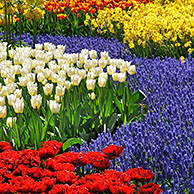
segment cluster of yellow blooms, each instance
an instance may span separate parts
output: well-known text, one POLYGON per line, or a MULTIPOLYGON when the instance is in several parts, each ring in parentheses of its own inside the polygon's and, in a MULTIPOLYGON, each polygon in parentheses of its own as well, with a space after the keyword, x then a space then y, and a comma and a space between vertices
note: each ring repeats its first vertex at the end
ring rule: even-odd
MULTIPOLYGON (((38 20, 42 18, 45 13, 44 6, 45 0, 0 0, 0 25, 5 25, 5 4, 7 4, 6 9, 6 14, 15 15, 15 14, 20 12, 24 14, 26 17, 26 18, 30 20, 34 18, 34 19, 38 20)), ((15 17, 13 17, 13 21, 11 21, 11 23, 15 23, 16 21, 15 17)))
POLYGON ((162 45, 167 44, 172 47, 177 46, 182 46, 188 49, 188 52, 192 53, 193 49, 189 48, 191 44, 194 37, 194 0, 176 0, 173 2, 164 2, 166 3, 157 2, 145 4, 140 4, 136 5, 133 9, 126 11, 120 8, 99 10, 96 18, 91 19, 86 16, 85 26, 90 22, 91 22, 92 29, 95 29, 102 34, 108 31, 114 34, 121 29, 123 30, 123 42, 129 43, 129 47, 132 48, 134 47, 136 43, 144 48, 151 40, 154 44, 158 44, 162 45))

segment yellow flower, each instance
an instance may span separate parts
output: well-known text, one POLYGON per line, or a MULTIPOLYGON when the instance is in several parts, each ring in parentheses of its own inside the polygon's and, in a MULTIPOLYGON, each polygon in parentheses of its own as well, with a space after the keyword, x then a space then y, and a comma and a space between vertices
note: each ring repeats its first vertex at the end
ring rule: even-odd
POLYGON ((185 62, 185 59, 182 55, 181 58, 180 58, 182 63, 185 62))
POLYGON ((134 48, 135 46, 133 42, 134 41, 130 41, 129 46, 129 48, 134 48))
POLYGON ((191 55, 193 51, 193 49, 191 48, 189 48, 188 51, 191 55))

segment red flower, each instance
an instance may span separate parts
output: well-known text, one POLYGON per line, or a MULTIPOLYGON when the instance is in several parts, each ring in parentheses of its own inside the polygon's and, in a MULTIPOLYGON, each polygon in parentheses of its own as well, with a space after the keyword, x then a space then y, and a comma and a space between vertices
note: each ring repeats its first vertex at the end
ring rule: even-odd
POLYGON ((100 170, 108 169, 109 168, 111 164, 109 160, 107 158, 103 158, 105 157, 98 155, 100 156, 95 157, 97 158, 92 159, 92 163, 91 163, 93 168, 96 168, 100 170))
POLYGON ((77 182, 78 177, 75 173, 67 171, 57 171, 56 174, 57 181, 64 184, 73 184, 76 180, 77 182))
POLYGON ((149 170, 145 170, 141 167, 137 167, 139 168, 131 169, 127 170, 125 173, 129 175, 130 177, 131 175, 131 179, 136 181, 139 182, 143 182, 141 183, 145 182, 149 182, 154 177, 154 173, 153 173, 149 170))
POLYGON ((102 152, 104 153, 104 157, 108 158, 109 159, 113 159, 117 158, 121 156, 123 152, 123 148, 120 146, 114 145, 110 145, 110 146, 103 148, 102 152))
POLYGON ((159 186, 159 185, 151 183, 147 183, 149 184, 144 185, 139 188, 139 190, 138 194, 159 194, 163 191, 162 190, 159 186))
POLYGON ((10 143, 1 141, 0 144, 0 153, 5 151, 6 150, 11 150, 12 148, 10 145, 10 143))
POLYGON ((134 184, 129 186, 122 183, 123 182, 118 181, 116 182, 110 182, 109 185, 109 191, 110 189, 111 193, 116 194, 132 194, 134 193, 134 189, 133 189, 135 185, 134 184))
POLYGON ((52 158, 56 156, 61 148, 63 144, 64 143, 58 142, 54 140, 55 141, 50 141, 44 142, 45 144, 42 143, 42 147, 38 150, 39 156, 42 159, 46 159, 50 157, 52 158))

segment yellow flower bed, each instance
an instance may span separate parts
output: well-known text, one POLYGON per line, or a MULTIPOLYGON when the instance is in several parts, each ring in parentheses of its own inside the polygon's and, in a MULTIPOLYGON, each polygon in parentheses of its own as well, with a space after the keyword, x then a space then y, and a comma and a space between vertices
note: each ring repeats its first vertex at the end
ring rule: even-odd
POLYGON ((126 11, 120 8, 99 10, 97 17, 90 20, 87 16, 85 22, 86 26, 90 21, 92 26, 92 27, 98 31, 98 32, 103 34, 108 32, 114 34, 118 33, 119 30, 123 30, 123 42, 127 42, 130 48, 133 48, 135 43, 138 45, 142 45, 143 49, 151 40, 154 44, 158 44, 162 45, 170 42, 170 47, 178 46, 182 46, 187 48, 190 53, 193 51, 190 47, 194 36, 194 0, 187 0, 183 1, 179 0, 175 0, 174 2, 165 2, 161 1, 152 3, 144 4, 137 4, 133 9, 126 11))

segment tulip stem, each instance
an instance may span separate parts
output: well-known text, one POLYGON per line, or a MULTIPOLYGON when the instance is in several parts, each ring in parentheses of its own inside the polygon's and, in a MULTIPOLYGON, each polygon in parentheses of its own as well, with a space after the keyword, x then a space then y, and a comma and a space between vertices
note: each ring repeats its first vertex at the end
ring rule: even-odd
POLYGON ((4 137, 3 124, 3 119, 1 117, 0 121, 1 119, 1 138, 0 136, 1 140, 1 141, 5 141, 4 137))
POLYGON ((36 40, 37 28, 36 20, 37 19, 33 18, 33 49, 35 49, 36 40))

